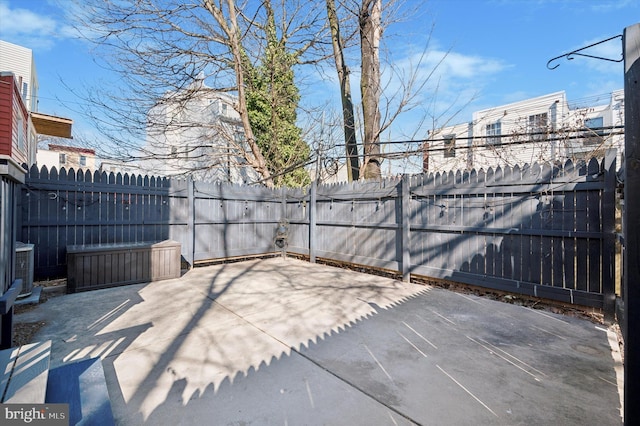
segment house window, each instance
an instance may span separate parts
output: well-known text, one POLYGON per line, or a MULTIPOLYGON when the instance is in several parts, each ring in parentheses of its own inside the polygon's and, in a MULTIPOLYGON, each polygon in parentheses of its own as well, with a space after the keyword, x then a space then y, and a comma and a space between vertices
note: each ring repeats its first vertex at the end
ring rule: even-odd
POLYGON ((593 117, 595 118, 585 119, 584 124, 586 129, 585 134, 583 140, 583 145, 600 145, 603 141, 604 133, 603 129, 602 129, 604 125, 603 121, 603 117, 593 117))
POLYGON ((585 127, 592 129, 595 131, 597 130, 599 134, 603 131, 600 129, 604 126, 603 121, 603 117, 593 117, 595 118, 586 119, 585 122, 585 127))
POLYGON ((28 84, 25 82, 23 82, 22 87, 22 94, 23 100, 27 101, 26 100, 28 93, 28 84))
POLYGON ((175 157, 177 154, 177 147, 175 146, 171 146, 171 155, 175 157))
POLYGON ((81 155, 79 161, 80 166, 82 167, 86 167, 87 163, 87 157, 83 155, 81 155))
POLYGON ((444 157, 447 158, 454 158, 455 156, 455 135, 446 135, 448 136, 444 136, 444 157))
POLYGON ((59 161, 60 165, 62 165, 66 164, 66 154, 64 153, 60 153, 59 156, 59 161))
POLYGON ((24 121, 23 117, 18 117, 17 124, 17 141, 18 149, 23 150, 25 149, 25 138, 24 125, 24 121))
POLYGON ((228 105, 226 103, 222 103, 221 107, 222 111, 222 115, 227 115, 227 111, 228 105))
POLYGON ((496 123, 487 124, 486 128, 487 144, 499 144, 501 141, 501 122, 494 122, 496 123))
POLYGON ((548 133, 548 117, 547 113, 543 113, 539 114, 531 115, 528 118, 528 124, 527 131, 530 136, 530 140, 535 141, 546 140, 548 133))

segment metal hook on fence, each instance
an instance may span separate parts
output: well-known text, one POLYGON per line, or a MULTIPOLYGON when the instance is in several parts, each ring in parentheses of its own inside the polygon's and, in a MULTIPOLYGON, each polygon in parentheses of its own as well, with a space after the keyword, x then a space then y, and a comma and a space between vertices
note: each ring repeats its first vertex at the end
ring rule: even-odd
POLYGON ((610 41, 618 38, 622 39, 622 35, 617 35, 606 39, 589 45, 572 51, 562 55, 553 58, 548 61, 546 65, 548 69, 553 70, 557 68, 560 64, 555 64, 554 66, 550 66, 551 63, 564 57, 568 60, 573 60, 575 56, 579 56, 602 60, 613 62, 621 62, 625 59, 621 52, 621 59, 613 59, 582 53, 582 51, 590 48, 610 41))

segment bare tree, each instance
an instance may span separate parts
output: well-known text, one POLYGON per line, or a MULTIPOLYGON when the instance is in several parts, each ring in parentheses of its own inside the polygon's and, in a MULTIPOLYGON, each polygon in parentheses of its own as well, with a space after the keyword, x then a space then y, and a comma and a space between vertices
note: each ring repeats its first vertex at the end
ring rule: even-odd
MULTIPOLYGON (((75 25, 82 36, 94 43, 97 60, 116 74, 118 79, 80 94, 90 107, 81 112, 92 118, 101 135, 95 145, 102 156, 132 161, 151 159, 168 162, 182 158, 198 158, 197 168, 210 168, 235 163, 248 166, 258 173, 260 181, 272 185, 272 174, 281 172, 271 168, 257 142, 249 118, 247 102, 246 64, 258 62, 265 49, 264 28, 272 0, 237 2, 237 0, 204 0, 197 2, 186 2, 179 0, 141 0, 133 2, 114 0, 76 0, 75 25), (170 146, 167 135, 188 134, 189 142, 180 146, 170 146), (218 109, 221 119, 214 119, 213 106, 222 107, 226 101, 236 113, 224 115, 218 109), (193 114, 194 103, 202 114, 193 114), (112 143, 104 144, 104 136, 112 143)), ((291 50, 300 55, 315 46, 314 40, 321 36, 325 19, 305 2, 279 0, 279 29, 291 50)))
POLYGON ((257 144, 252 132, 247 109, 244 80, 243 65, 243 48, 241 44, 241 35, 237 20, 235 0, 226 0, 226 14, 223 0, 217 6, 213 0, 204 0, 204 6, 211 14, 222 31, 224 36, 221 40, 226 40, 227 46, 231 53, 233 61, 233 68, 236 80, 236 86, 238 93, 238 101, 237 110, 241 118, 245 137, 252 154, 248 159, 254 167, 263 177, 267 183, 272 183, 270 178, 271 174, 268 169, 264 157, 257 144))
MULTIPOLYGON (((351 157, 351 135, 359 134, 362 145, 363 162, 359 176, 366 178, 380 178, 382 159, 390 159, 408 162, 411 157, 416 155, 416 144, 394 145, 395 149, 403 149, 407 152, 380 152, 385 143, 381 141, 382 133, 390 131, 392 125, 404 114, 419 106, 425 109, 425 115, 417 118, 415 127, 409 139, 423 136, 420 132, 430 116, 436 121, 440 113, 430 111, 429 98, 435 99, 439 83, 433 81, 438 69, 448 55, 448 51, 435 59, 431 58, 430 46, 434 25, 427 34, 419 34, 423 48, 402 64, 396 63, 397 57, 385 47, 385 40, 391 26, 421 15, 424 5, 396 0, 383 3, 379 0, 339 0, 337 12, 334 6, 334 0, 327 0, 328 19, 331 27, 334 57, 343 101, 343 120, 348 161, 351 157), (348 51, 353 54, 351 58, 360 70, 360 95, 361 103, 353 120, 348 107, 353 95, 349 83, 350 68, 347 64, 348 51), (347 28, 346 34, 340 34, 338 24, 347 28), (353 53, 357 50, 358 60, 353 53)), ((455 114, 453 106, 444 113, 455 114)))
POLYGON ((360 85, 362 101, 364 136, 363 144, 364 154, 363 175, 365 179, 380 178, 381 174, 380 167, 381 160, 380 155, 380 99, 381 94, 380 57, 380 42, 382 35, 382 7, 381 0, 362 0, 359 12, 359 24, 361 55, 361 78, 360 85))
POLYGON ((354 107, 352 99, 349 68, 346 64, 344 56, 344 41, 342 38, 340 30, 340 22, 337 14, 334 0, 326 0, 327 13, 331 34, 334 59, 340 85, 340 91, 342 108, 344 133, 348 177, 349 181, 359 180, 359 162, 357 146, 355 123, 354 107))
MULTIPOLYGON (((326 59, 332 58, 338 71, 343 105, 343 129, 346 133, 347 156, 354 178, 380 177, 380 162, 395 153, 381 153, 381 136, 401 114, 416 107, 421 93, 446 55, 441 58, 430 72, 425 72, 423 62, 430 52, 428 39, 422 52, 414 55, 411 70, 395 68, 393 56, 380 58, 385 51, 383 37, 390 24, 404 19, 401 0, 385 3, 383 10, 381 0, 339 0, 337 11, 332 0, 327 0, 327 9, 323 10, 301 0, 206 0, 191 3, 178 0, 140 0, 133 2, 114 0, 77 0, 76 26, 86 38, 95 42, 96 59, 117 74, 118 80, 90 90, 84 96, 90 106, 83 113, 93 118, 98 130, 113 143, 105 144, 102 137, 94 145, 100 156, 129 161, 153 159, 163 165, 189 166, 196 170, 230 170, 231 166, 250 168, 259 174, 257 180, 273 185, 273 175, 280 176, 303 163, 273 167, 263 145, 258 142, 248 109, 248 70, 260 66, 260 59, 268 47, 265 37, 269 12, 276 18, 278 38, 297 59, 297 66, 309 64, 326 64, 326 59), (349 80, 349 53, 361 70, 361 110, 356 114, 349 80), (212 107, 228 100, 236 114, 220 120, 206 119, 214 116, 212 107), (176 147, 170 142, 170 135, 180 135, 189 141, 176 147), (356 139, 362 140, 362 167, 360 167, 356 139), (202 114, 193 114, 194 105, 202 114)), ((303 135, 318 126, 310 119, 303 135)), ((314 120, 320 121, 317 111, 314 120)))

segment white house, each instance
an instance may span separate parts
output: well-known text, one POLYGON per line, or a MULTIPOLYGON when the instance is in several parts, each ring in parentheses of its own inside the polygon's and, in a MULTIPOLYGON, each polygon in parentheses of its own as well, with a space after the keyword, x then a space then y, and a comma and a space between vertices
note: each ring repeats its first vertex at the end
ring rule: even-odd
POLYGON ((214 91, 202 82, 197 82, 182 91, 167 94, 160 105, 151 110, 148 115, 147 138, 143 151, 143 159, 138 163, 143 172, 154 175, 173 176, 190 176, 201 180, 220 181, 236 183, 252 183, 260 180, 259 174, 249 165, 242 155, 247 149, 240 117, 234 106, 237 98, 228 94, 214 91))
POLYGON ((14 73, 19 81, 20 92, 25 102, 26 110, 35 112, 38 110, 37 103, 39 86, 33 53, 31 49, 0 40, 0 66, 3 71, 10 71, 14 73))
POLYGON ((52 144, 48 144, 48 149, 39 149, 37 153, 37 163, 38 167, 46 166, 49 170, 54 167, 59 171, 62 168, 68 169, 96 171, 96 155, 95 150, 86 148, 60 145, 52 144))
POLYGON ((471 122, 443 128, 431 131, 424 147, 423 171, 446 171, 462 169, 467 170, 538 162, 541 163, 582 159, 593 156, 601 158, 607 148, 617 148, 619 167, 624 145, 624 90, 617 90, 609 95, 603 102, 591 101, 592 105, 577 105, 567 101, 564 91, 554 93, 513 103, 473 112, 471 122))

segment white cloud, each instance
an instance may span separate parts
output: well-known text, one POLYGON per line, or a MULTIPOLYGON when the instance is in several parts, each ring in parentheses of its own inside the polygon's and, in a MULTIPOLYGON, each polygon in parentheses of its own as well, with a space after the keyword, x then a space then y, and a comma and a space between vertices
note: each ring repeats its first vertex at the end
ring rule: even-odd
POLYGON ((2 33, 6 33, 10 35, 49 35, 53 34, 56 28, 56 22, 49 17, 44 16, 40 16, 28 10, 19 8, 11 9, 9 5, 4 2, 0 2, 0 15, 3 16, 2 23, 2 33))
POLYGON ((487 85, 513 66, 499 59, 477 55, 469 55, 459 52, 434 48, 428 50, 428 55, 414 54, 407 55, 403 58, 398 58, 394 64, 396 74, 385 73, 389 81, 387 94, 402 90, 398 75, 408 76, 415 72, 417 83, 414 88, 424 82, 422 89, 413 99, 413 103, 418 108, 408 116, 423 115, 430 116, 439 123, 464 122, 471 118, 470 109, 487 85))
POLYGON ((443 67, 442 74, 455 78, 472 79, 496 74, 508 67, 504 62, 494 59, 471 55, 465 55, 460 53, 452 52, 448 53, 441 51, 437 51, 433 53, 438 57, 443 57, 446 53, 442 66, 443 67))
POLYGON ((619 10, 624 8, 633 4, 633 0, 613 0, 609 1, 603 1, 590 4, 590 9, 596 12, 606 12, 614 10, 619 10))
POLYGON ((579 46, 573 49, 580 50, 577 54, 569 55, 565 57, 558 58, 552 65, 564 65, 567 60, 572 60, 584 67, 603 75, 620 75, 623 73, 622 54, 623 47, 621 37, 617 37, 604 43, 598 44, 598 43, 610 37, 603 37, 603 38, 587 40, 579 46), (588 48, 584 48, 593 44, 597 45, 588 48), (581 55, 595 56, 593 57, 586 57, 581 55))
POLYGON ((424 88, 433 88, 437 86, 440 91, 452 91, 459 94, 462 89, 467 90, 471 88, 478 90, 482 89, 486 81, 498 75, 512 66, 501 60, 477 55, 468 55, 460 52, 448 51, 439 48, 429 49, 427 55, 423 57, 419 52, 396 59, 394 66, 399 74, 407 76, 415 73, 417 81, 428 81, 424 88))
POLYGON ((49 16, 39 14, 29 10, 17 7, 13 8, 5 1, 0 1, 0 14, 1 18, 0 33, 0 38, 9 41, 24 45, 33 48, 50 48, 53 44, 56 38, 60 36, 58 32, 59 26, 55 19, 49 16))
MULTIPOLYGON (((616 38, 605 43, 593 47, 579 53, 582 53, 612 60, 621 60, 623 47, 621 38, 616 38)), ((623 66, 622 62, 613 62, 600 59, 588 58, 583 58, 587 66, 591 69, 603 74, 619 74, 623 73, 623 66)), ((585 42, 585 46, 596 43, 601 40, 592 40, 585 42)))

